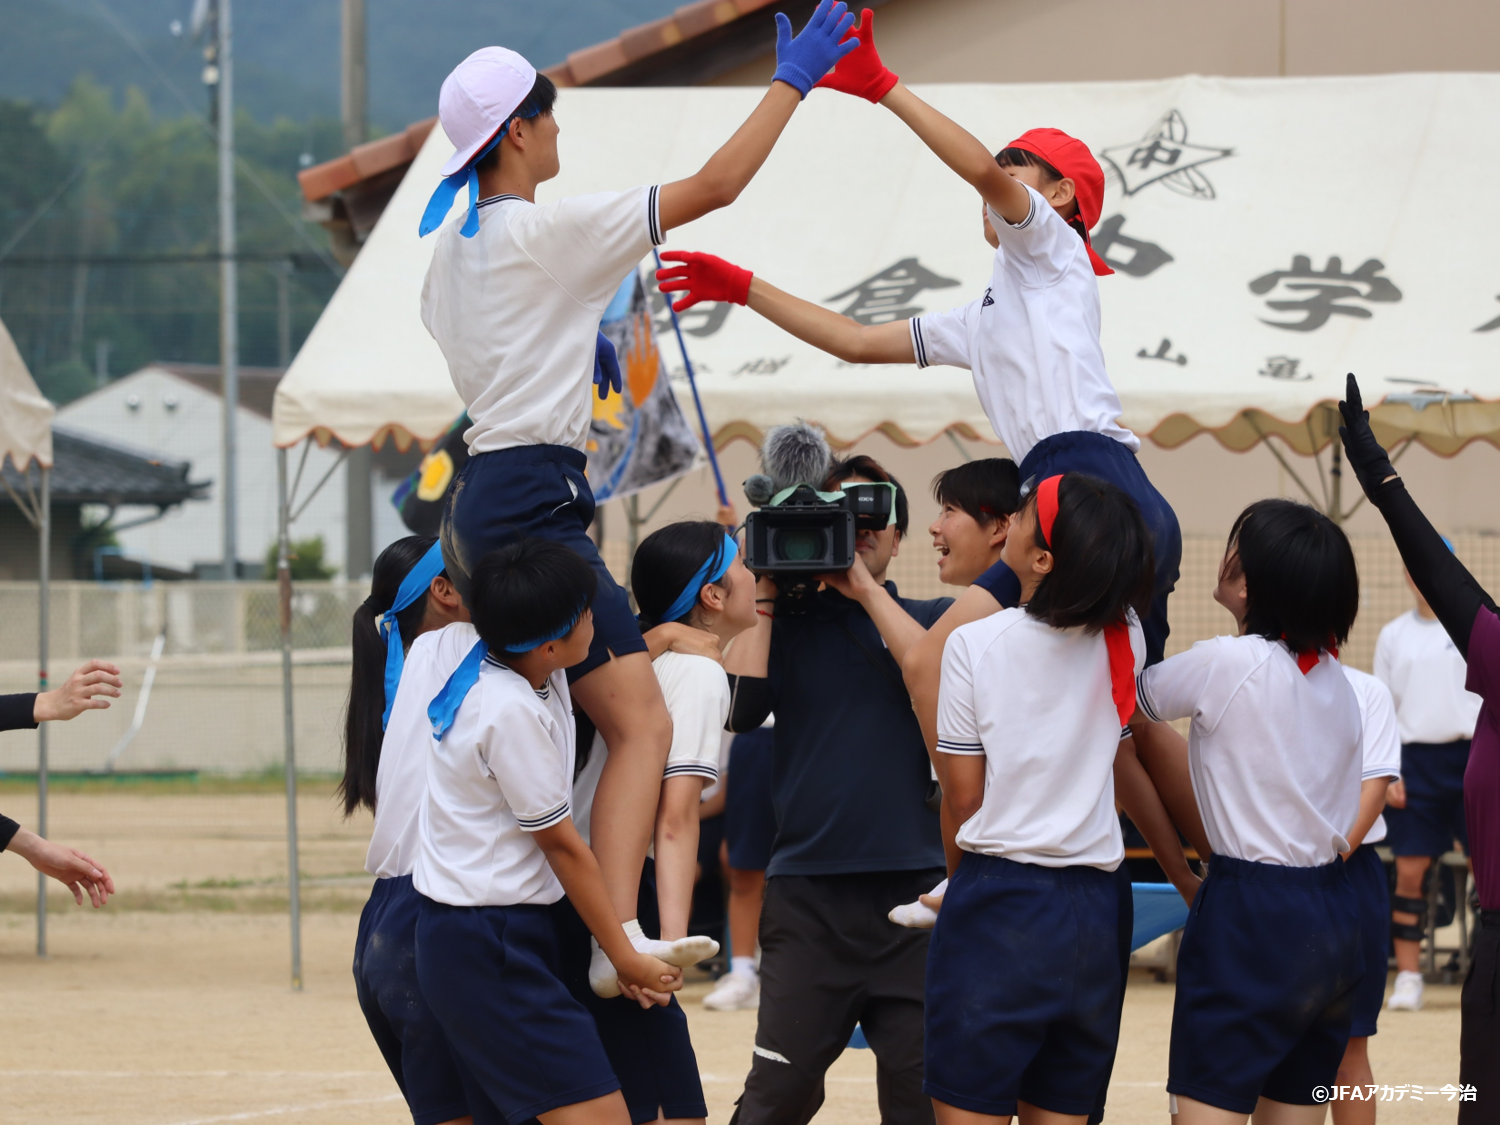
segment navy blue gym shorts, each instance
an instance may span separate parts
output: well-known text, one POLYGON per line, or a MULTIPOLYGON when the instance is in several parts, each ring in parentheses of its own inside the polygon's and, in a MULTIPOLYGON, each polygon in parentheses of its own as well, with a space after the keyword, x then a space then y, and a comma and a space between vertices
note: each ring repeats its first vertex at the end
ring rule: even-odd
MULTIPOLYGON (((587 975, 592 952, 590 931, 566 897, 552 907, 557 930, 561 976, 570 993, 593 1017, 603 1046, 620 1084, 633 1125, 665 1119, 706 1117, 707 1109, 696 1057, 691 1041, 686 1015, 674 995, 667 1007, 642 1008, 637 1001, 622 996, 604 1000, 592 991, 587 975)), ((660 937, 653 862, 649 859, 641 881, 638 902, 638 918, 647 937, 660 937)))
POLYGON ((769 865, 776 829, 772 790, 774 727, 763 727, 735 736, 731 743, 724 817, 729 867, 743 871, 764 871, 769 865))
POLYGON ((1463 783, 1470 752, 1470 739, 1441 744, 1410 743, 1402 745, 1401 772, 1406 794, 1406 807, 1384 809, 1389 833, 1387 841, 1394 855, 1401 857, 1415 856, 1438 857, 1451 850, 1456 839, 1467 853, 1468 846, 1463 795, 1463 783))
POLYGON ((488 452, 471 457, 460 472, 444 512, 440 535, 447 573, 467 603, 470 575, 486 553, 519 537, 533 537, 565 545, 591 563, 599 582, 592 608, 595 634, 587 659, 566 671, 571 684, 615 657, 647 650, 626 594, 607 569, 593 540, 586 534, 594 518, 595 501, 585 473, 587 458, 582 452, 563 446, 533 445, 488 452))
POLYGON ((965 852, 948 888, 930 944, 926 973, 925 1094, 949 1105, 976 1113, 1011 1116, 1020 1101, 1060 1114, 1087 1115, 1094 1111, 1111 1072, 1119 1032, 1121 988, 1119 881, 1115 873, 1088 866, 1052 868, 965 852))
POLYGON ((1372 845, 1364 844, 1354 851, 1347 862, 1348 873, 1357 895, 1360 920, 1360 937, 1364 952, 1364 972, 1353 998, 1350 1038, 1376 1035, 1378 1017, 1384 1003, 1390 945, 1391 910, 1386 869, 1372 845))
POLYGON ((415 1125, 437 1125, 472 1113, 477 1124, 505 1125, 505 1119, 491 1104, 454 1056, 439 1023, 425 1001, 417 981, 415 958, 415 929, 421 896, 413 889, 411 875, 377 879, 360 919, 353 966, 358 1001, 374 1038, 408 1104, 415 1125))
POLYGON ((509 1122, 521 1122, 554 1109, 598 1098, 620 1089, 590 1015, 570 994, 560 978, 552 906, 536 905, 465 907, 438 903, 422 897, 416 929, 416 966, 421 989, 460 1062, 509 1122))
MULTIPOLYGON (((1147 649, 1146 666, 1161 662, 1170 630, 1167 617, 1167 600, 1179 577, 1182 549, 1181 530, 1173 509, 1146 476, 1136 455, 1116 439, 1094 432, 1074 431, 1048 436, 1031 449, 1019 466, 1019 476, 1023 484, 1034 477, 1036 484, 1052 476, 1068 472, 1084 473, 1118 486, 1135 501, 1152 536, 1156 567, 1153 598, 1150 611, 1141 622, 1147 649)), ((993 595, 1004 608, 1019 604, 1020 582, 1006 564, 998 561, 975 582, 993 595)))
POLYGON ((1295 1105, 1320 1104, 1313 1091, 1333 1085, 1350 1035, 1353 1001, 1365 967, 1358 894, 1342 859, 1316 868, 1281 866, 1214 855, 1190 912, 1180 947, 1170 1051, 1168 1091, 1235 1113, 1252 1113, 1260 1097, 1295 1105))

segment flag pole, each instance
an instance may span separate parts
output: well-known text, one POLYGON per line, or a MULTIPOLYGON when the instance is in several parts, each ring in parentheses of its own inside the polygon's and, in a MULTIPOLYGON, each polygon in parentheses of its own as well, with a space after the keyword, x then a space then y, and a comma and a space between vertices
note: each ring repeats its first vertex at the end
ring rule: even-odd
MULTIPOLYGON (((670 297, 667 297, 666 303, 683 359, 705 447, 714 475, 720 506, 730 507, 729 500, 697 386, 694 371, 687 350, 679 319, 670 297)), ((657 269, 663 268, 658 250, 652 249, 657 269)))

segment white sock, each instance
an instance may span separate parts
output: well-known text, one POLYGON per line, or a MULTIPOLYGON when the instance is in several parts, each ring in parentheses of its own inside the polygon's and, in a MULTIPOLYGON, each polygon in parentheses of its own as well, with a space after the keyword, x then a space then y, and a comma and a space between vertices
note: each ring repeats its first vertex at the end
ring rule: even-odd
MULTIPOLYGON (((695 935, 669 942, 651 939, 644 934, 638 919, 632 919, 623 925, 626 936, 637 951, 654 957, 676 967, 688 967, 715 955, 719 948, 718 943, 706 937, 695 935)), ((592 943, 592 952, 589 976, 591 986, 597 995, 607 999, 620 995, 617 972, 595 938, 592 943)))
MULTIPOLYGON (((918 901, 911 903, 899 905, 889 912, 888 917, 895 924, 911 928, 933 928, 937 920, 937 912, 918 901)), ((944 879, 928 893, 930 897, 941 898, 946 891, 948 880, 944 879)))
POLYGON ((731 956, 731 973, 738 975, 752 981, 758 979, 758 973, 753 956, 731 956))

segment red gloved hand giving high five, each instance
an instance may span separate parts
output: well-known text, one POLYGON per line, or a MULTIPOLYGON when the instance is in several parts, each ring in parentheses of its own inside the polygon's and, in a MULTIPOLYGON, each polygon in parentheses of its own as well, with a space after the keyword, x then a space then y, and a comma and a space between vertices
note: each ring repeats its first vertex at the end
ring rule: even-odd
POLYGON ((877 104, 888 94, 898 81, 898 76, 885 67, 875 46, 873 35, 873 12, 868 8, 863 10, 860 24, 848 33, 859 40, 859 46, 841 59, 833 70, 828 73, 817 83, 815 88, 828 88, 863 98, 877 104))
POLYGON ((680 265, 661 268, 655 272, 659 290, 664 293, 684 292, 684 296, 673 303, 673 309, 679 313, 701 301, 719 301, 746 305, 753 273, 718 257, 706 253, 668 251, 661 255, 663 260, 684 263, 680 265))

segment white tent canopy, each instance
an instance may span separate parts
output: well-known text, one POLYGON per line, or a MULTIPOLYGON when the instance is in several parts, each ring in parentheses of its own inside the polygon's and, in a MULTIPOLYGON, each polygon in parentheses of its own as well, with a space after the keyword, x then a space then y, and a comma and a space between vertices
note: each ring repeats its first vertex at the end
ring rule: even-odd
MULTIPOLYGON (((1345 371, 1359 373, 1382 439, 1410 435, 1444 455, 1479 437, 1500 443, 1500 232, 1480 203, 1500 172, 1500 75, 1421 74, 1363 78, 1209 79, 1057 85, 939 85, 919 92, 996 149, 1030 126, 1052 125, 1086 139, 1110 179, 1095 243, 1118 270, 1100 281, 1105 352, 1128 426, 1170 447, 1208 429, 1227 447, 1244 450, 1272 431, 1306 454, 1333 438, 1326 404, 1341 397, 1345 371)), ((724 255, 794 293, 871 321, 948 308, 981 297, 992 270, 975 195, 886 110, 820 90, 802 105, 764 169, 734 206, 669 234, 666 246, 724 255)), ((436 439, 462 409, 439 351, 419 320, 419 294, 435 238, 417 239, 418 219, 452 146, 435 129, 275 395, 275 442, 284 448, 310 435, 357 443, 436 439)), ((992 438, 965 370, 848 366, 786 335, 746 309, 718 307, 719 317, 687 313, 688 342, 708 418, 720 441, 798 416, 819 421, 841 442, 881 429, 900 442, 927 442, 949 428, 992 438)), ((566 89, 558 97, 562 175, 542 186, 539 199, 667 181, 693 173, 749 112, 762 92, 746 88, 566 89)))
POLYGON ((51 427, 55 408, 39 391, 5 325, 0 321, 0 464, 8 458, 17 470, 24 471, 34 457, 44 468, 52 465, 53 455, 51 427))

